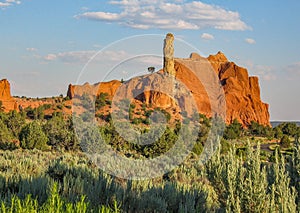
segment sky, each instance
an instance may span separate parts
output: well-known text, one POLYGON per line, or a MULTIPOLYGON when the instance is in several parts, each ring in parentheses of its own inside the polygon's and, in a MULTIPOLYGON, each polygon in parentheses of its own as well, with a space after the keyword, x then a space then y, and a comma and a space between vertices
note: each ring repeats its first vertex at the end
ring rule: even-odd
POLYGON ((87 0, 75 0, 71 1, 61 0, 0 0, 0 79, 6 78, 10 81, 12 94, 16 96, 41 97, 56 96, 60 94, 66 94, 68 83, 82 83, 87 80, 91 83, 104 80, 127 78, 145 72, 145 64, 152 64, 159 70, 161 62, 162 42, 163 35, 171 31, 175 36, 175 57, 188 57, 189 52, 197 50, 203 57, 222 51, 230 61, 248 69, 250 75, 259 76, 262 100, 270 105, 271 120, 300 120, 300 98, 298 98, 300 75, 300 0, 262 0, 240 1, 232 0, 200 1, 178 0, 111 0, 107 1, 87 0), (134 65, 137 69, 128 71, 129 67, 134 65))

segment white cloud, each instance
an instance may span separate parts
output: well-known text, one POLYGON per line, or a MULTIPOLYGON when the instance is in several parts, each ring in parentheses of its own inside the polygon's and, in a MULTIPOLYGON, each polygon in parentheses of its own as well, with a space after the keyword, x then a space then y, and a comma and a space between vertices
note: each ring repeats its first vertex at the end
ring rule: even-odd
POLYGON ((86 15, 84 14, 88 15, 88 18, 94 20, 100 20, 113 21, 118 20, 122 18, 122 14, 113 13, 99 12, 87 12, 82 15, 78 16, 75 17, 82 17, 86 15))
POLYGON ((16 4, 18 5, 21 4, 21 1, 17 0, 7 0, 0 2, 0 8, 5 8, 13 5, 16 4))
POLYGON ((64 63, 72 64, 73 63, 87 63, 94 56, 95 56, 94 61, 98 62, 117 61, 121 61, 125 59, 130 56, 129 54, 124 51, 103 51, 98 53, 98 51, 92 50, 85 50, 83 51, 75 51, 56 53, 50 53, 42 58, 46 61, 61 61, 64 63))
POLYGON ((47 61, 52 61, 56 60, 57 56, 54 54, 49 54, 43 58, 47 61))
POLYGON ((0 2, 0 7, 6 7, 12 5, 10 3, 4 2, 0 2))
POLYGON ((206 28, 213 28, 223 30, 246 30, 251 29, 247 24, 242 21, 238 12, 226 10, 218 6, 203 3, 199 1, 185 2, 181 0, 177 1, 163 0, 120 0, 118 1, 110 1, 109 3, 121 9, 121 13, 114 13, 106 11, 86 12, 75 16, 75 18, 82 19, 82 18, 92 20, 107 22, 113 22, 133 28, 144 29, 157 28, 161 29, 184 30, 194 30, 206 28))
POLYGON ((251 44, 255 44, 256 42, 254 39, 250 38, 246 38, 245 41, 246 43, 251 44))
POLYGON ((214 36, 210 34, 206 33, 203 33, 201 36, 202 39, 207 40, 213 40, 214 38, 214 36))
POLYGON ((21 1, 13 0, 6 0, 7 3, 10 3, 21 4, 21 1))
POLYGON ((32 52, 36 52, 37 50, 37 49, 32 47, 30 48, 26 48, 27 51, 32 52))

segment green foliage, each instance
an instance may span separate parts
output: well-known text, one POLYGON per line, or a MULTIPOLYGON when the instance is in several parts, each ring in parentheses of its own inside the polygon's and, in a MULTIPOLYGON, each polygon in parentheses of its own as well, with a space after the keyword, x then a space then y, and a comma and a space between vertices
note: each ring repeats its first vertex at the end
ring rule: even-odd
MULTIPOLYGON (((60 114, 56 114, 48 120, 25 121, 25 116, 21 113, 11 112, 7 114, 0 112, 0 143, 14 140, 19 135, 22 147, 26 150, 0 151, 0 212, 227 212, 300 212, 300 144, 288 149, 292 156, 282 157, 276 148, 271 162, 264 162, 267 158, 265 152, 260 150, 259 145, 254 149, 250 143, 236 149, 232 141, 221 139, 221 147, 205 165, 199 164, 200 156, 203 150, 209 130, 214 132, 219 131, 218 127, 212 130, 210 122, 204 115, 200 115, 200 131, 193 151, 181 165, 159 178, 141 181, 128 181, 113 177, 105 174, 80 152, 75 149, 71 152, 61 152, 60 148, 75 147, 77 140, 74 133, 71 118, 67 119, 60 114), (37 150, 33 148, 47 149, 47 144, 56 149, 51 152, 37 150)), ((146 159, 160 156, 172 148, 178 139, 178 132, 183 126, 179 121, 174 128, 167 128, 161 137, 154 143, 145 145, 133 144, 122 139, 111 123, 105 126, 95 127, 84 126, 84 120, 80 120, 80 128, 76 131, 82 131, 82 149, 89 153, 101 152, 103 145, 110 145, 117 153, 130 158, 146 159), (105 139, 105 144, 100 144, 99 137, 105 139)), ((269 127, 262 128, 254 123, 251 128, 252 134, 268 135, 269 127)), ((242 133, 241 125, 236 121, 227 127, 238 138, 242 133)), ((290 128, 282 125, 276 134, 284 131, 284 137, 289 138, 287 134, 292 134, 293 124, 290 128)), ((136 126, 136 130, 143 132, 150 131, 136 126)), ((159 133, 154 131, 150 139, 159 133)))
POLYGON ((268 164, 261 161, 259 148, 255 150, 248 144, 245 151, 245 159, 236 158, 236 149, 232 146, 225 156, 217 152, 204 166, 197 163, 199 159, 196 155, 192 154, 179 166, 162 177, 157 179, 138 181, 129 181, 118 179, 103 173, 92 165, 88 159, 81 154, 56 153, 42 152, 38 150, 31 150, 7 152, 0 151, 0 198, 1 212, 131 212, 259 212, 298 212, 297 205, 299 201, 299 190, 300 146, 295 147, 294 154, 292 158, 286 160, 281 156, 276 155, 274 163, 268 164))
POLYGON ((260 149, 255 150, 248 144, 245 157, 245 160, 237 159, 235 155, 236 150, 233 148, 227 155, 221 156, 218 153, 207 165, 208 177, 212 184, 215 185, 215 190, 219 192, 220 204, 225 208, 227 212, 296 212, 296 195, 293 187, 289 187, 289 178, 285 171, 285 167, 281 165, 276 160, 275 164, 267 165, 262 162, 260 158, 260 149))
POLYGON ((281 139, 283 137, 283 133, 281 128, 278 126, 273 129, 274 133, 274 137, 278 139, 281 139))
POLYGON ((198 142, 194 145, 194 146, 192 150, 196 155, 200 155, 201 154, 203 150, 203 146, 202 143, 198 142))
POLYGON ((231 124, 227 126, 224 132, 224 136, 223 134, 224 139, 236 139, 240 137, 241 135, 242 130, 242 126, 237 120, 236 118, 231 124))
POLYGON ((282 130, 283 134, 294 137, 297 133, 297 124, 295 123, 289 122, 285 122, 287 123, 283 123, 278 126, 282 129, 280 130, 282 130))
POLYGON ((289 136, 285 135, 281 138, 280 143, 284 148, 286 148, 290 147, 291 140, 290 142, 289 136))
POLYGON ((9 112, 7 115, 6 123, 8 128, 12 131, 14 137, 17 138, 18 138, 19 135, 22 128, 25 124, 25 114, 21 113, 19 113, 14 110, 14 111, 9 112))
POLYGON ((106 93, 99 93, 101 94, 97 95, 95 103, 95 106, 96 110, 97 110, 107 105, 109 105, 108 94, 106 93))
MULTIPOLYGON (((51 189, 50 196, 44 204, 40 205, 39 204, 37 199, 32 199, 31 195, 27 195, 25 199, 23 200, 18 197, 14 195, 11 199, 9 203, 2 200, 0 209, 2 213, 10 213, 14 212, 21 213, 30 213, 34 212, 39 213, 60 213, 64 212, 69 213, 80 213, 93 212, 93 209, 89 209, 89 203, 85 201, 85 196, 81 196, 80 200, 74 203, 70 202, 66 202, 58 193, 58 185, 55 183, 51 189)), ((118 212, 117 205, 114 209, 104 206, 99 206, 99 212, 103 212, 107 213, 114 212, 118 212)))
POLYGON ((48 140, 48 145, 52 146, 54 148, 59 148, 68 149, 66 150, 74 149, 76 146, 76 141, 74 141, 74 132, 71 125, 72 120, 70 118, 66 120, 61 116, 55 115, 50 119, 46 122, 43 128, 45 133, 46 133, 48 140))
POLYGON ((274 128, 279 134, 277 136, 278 139, 281 139, 283 135, 288 135, 286 136, 294 137, 296 141, 299 139, 300 135, 300 127, 298 127, 296 123, 292 122, 285 122, 274 128))
POLYGON ((141 118, 133 118, 132 120, 132 124, 137 125, 141 124, 143 121, 141 118))
POLYGON ((29 149, 34 149, 34 148, 38 149, 43 150, 47 149, 47 143, 48 139, 45 133, 44 133, 40 123, 37 121, 33 121, 33 122, 26 124, 22 129, 20 133, 19 140, 20 138, 22 148, 29 149))
POLYGON ((37 108, 33 109, 31 107, 27 107, 25 110, 25 112, 27 116, 27 118, 35 120, 40 119, 38 120, 43 120, 44 118, 44 112, 45 108, 43 107, 47 107, 47 105, 45 106, 43 105, 37 108))
POLYGON ((14 148, 14 144, 12 143, 13 139, 13 137, 12 133, 7 127, 1 119, 0 120, 0 148, 3 149, 10 149, 14 148))

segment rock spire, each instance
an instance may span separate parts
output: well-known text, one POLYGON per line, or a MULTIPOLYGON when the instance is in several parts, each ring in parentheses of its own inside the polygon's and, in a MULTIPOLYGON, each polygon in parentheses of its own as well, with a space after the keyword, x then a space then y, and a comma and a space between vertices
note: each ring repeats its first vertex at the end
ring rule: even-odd
POLYGON ((164 46, 163 50, 164 56, 164 66, 163 68, 164 72, 174 76, 176 75, 176 72, 174 66, 175 65, 174 58, 174 38, 173 34, 169 33, 168 33, 164 41, 164 46))

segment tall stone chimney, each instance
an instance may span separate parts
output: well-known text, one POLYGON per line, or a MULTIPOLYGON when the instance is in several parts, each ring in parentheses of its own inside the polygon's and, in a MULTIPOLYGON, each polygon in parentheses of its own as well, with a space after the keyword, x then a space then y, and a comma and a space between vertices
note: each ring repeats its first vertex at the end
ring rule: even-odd
POLYGON ((164 72, 169 74, 175 76, 176 72, 175 73, 174 62, 174 38, 173 34, 169 33, 168 33, 164 41, 164 46, 163 50, 164 56, 164 69, 163 67, 164 72))

